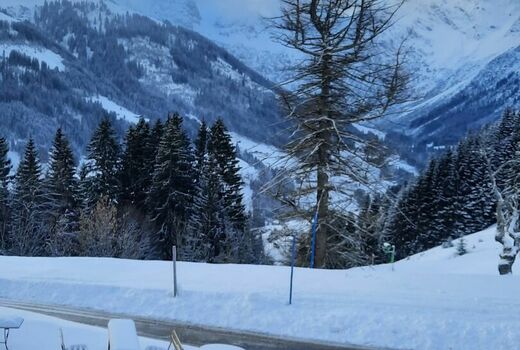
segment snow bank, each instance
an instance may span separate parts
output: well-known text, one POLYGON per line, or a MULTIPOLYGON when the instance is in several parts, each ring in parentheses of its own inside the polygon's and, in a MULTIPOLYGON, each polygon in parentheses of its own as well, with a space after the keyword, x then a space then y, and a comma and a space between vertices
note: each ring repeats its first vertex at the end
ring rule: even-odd
POLYGON ((469 254, 459 257, 455 255, 456 247, 444 249, 437 248, 396 263, 394 272, 389 265, 335 271, 325 270, 296 269, 294 284, 294 305, 288 306, 289 268, 280 266, 222 265, 178 263, 180 294, 175 300, 171 296, 171 266, 168 262, 86 258, 33 258, 1 257, 0 297, 30 301, 68 305, 235 329, 265 332, 279 335, 394 348, 419 349, 514 349, 520 341, 520 299, 520 279, 516 275, 504 277, 498 276, 496 268, 500 246, 493 241, 494 228, 466 237, 469 254))

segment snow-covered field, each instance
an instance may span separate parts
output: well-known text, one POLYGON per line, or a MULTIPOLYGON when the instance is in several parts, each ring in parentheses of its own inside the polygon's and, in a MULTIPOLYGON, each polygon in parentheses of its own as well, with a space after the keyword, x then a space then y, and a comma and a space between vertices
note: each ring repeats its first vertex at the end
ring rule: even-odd
POLYGON ((494 230, 492 228, 466 237, 469 254, 456 257, 456 248, 436 248, 395 264, 395 272, 387 265, 338 271, 299 269, 295 271, 294 305, 288 305, 289 268, 277 266, 223 265, 180 263, 178 267, 180 295, 176 300, 171 297, 171 265, 166 262, 145 262, 110 259, 80 258, 32 258, 0 257, 0 297, 97 309, 236 329, 257 331, 289 336, 358 344, 410 349, 515 349, 520 342, 520 278, 516 275, 501 277, 497 272, 499 245, 493 241, 494 230))

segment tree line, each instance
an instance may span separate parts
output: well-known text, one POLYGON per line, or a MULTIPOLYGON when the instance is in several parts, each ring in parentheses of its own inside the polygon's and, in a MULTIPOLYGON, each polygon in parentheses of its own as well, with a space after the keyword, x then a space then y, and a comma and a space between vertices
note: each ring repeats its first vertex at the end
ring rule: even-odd
MULTIPOLYGON (((518 192, 518 174, 520 174, 520 113, 507 109, 499 122, 485 127, 478 132, 470 134, 459 142, 457 146, 446 150, 443 154, 430 160, 428 165, 416 179, 398 192, 389 193, 386 197, 397 197, 393 205, 383 205, 382 210, 374 210, 368 222, 379 222, 372 232, 381 238, 395 244, 398 258, 403 258, 441 244, 450 245, 450 240, 482 230, 497 222, 497 200, 497 193, 506 197, 518 192)), ((505 216, 510 218, 510 213, 505 216)))
POLYGON ((210 127, 203 121, 193 144, 183 127, 183 118, 177 114, 170 114, 165 122, 159 120, 153 125, 143 119, 127 130, 123 145, 119 141, 109 119, 103 119, 94 133, 87 148, 86 157, 78 167, 68 140, 61 128, 56 131, 46 167, 40 162, 34 141, 29 140, 15 175, 11 177, 12 165, 8 156, 9 148, 6 140, 0 137, 0 247, 2 254, 29 256, 101 256, 146 259, 170 259, 172 245, 176 245, 181 258, 190 261, 211 262, 258 263, 263 261, 262 241, 249 231, 249 218, 243 202, 241 177, 235 147, 223 121, 219 119, 210 127))

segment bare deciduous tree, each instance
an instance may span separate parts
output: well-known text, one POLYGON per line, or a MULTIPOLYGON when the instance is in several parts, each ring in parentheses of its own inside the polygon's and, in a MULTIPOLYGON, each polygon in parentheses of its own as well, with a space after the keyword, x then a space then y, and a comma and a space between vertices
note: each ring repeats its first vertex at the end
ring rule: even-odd
POLYGON ((301 52, 303 59, 294 69, 293 79, 284 83, 291 92, 281 92, 281 98, 294 130, 287 148, 288 159, 285 168, 271 184, 269 190, 278 194, 275 186, 288 176, 299 179, 293 194, 278 197, 298 214, 309 218, 308 208, 314 206, 318 216, 315 263, 318 268, 335 265, 327 262, 328 253, 336 250, 331 246, 344 242, 343 227, 337 227, 337 222, 345 222, 345 208, 334 208, 336 201, 333 197, 352 196, 352 192, 347 193, 347 189, 357 184, 368 185, 368 177, 363 154, 367 142, 352 132, 352 125, 382 117, 391 106, 404 100, 404 92, 407 80, 403 68, 403 44, 392 50, 378 42, 384 32, 392 25, 394 16, 402 3, 390 6, 388 1, 376 0, 282 0, 282 15, 273 21, 277 34, 276 39, 284 45, 301 52))
POLYGON ((519 225, 520 213, 520 188, 514 185, 516 183, 507 181, 500 186, 497 179, 505 172, 518 167, 520 162, 517 158, 503 163, 498 166, 493 166, 491 159, 489 147, 485 145, 481 145, 481 153, 486 162, 488 177, 497 203, 496 208, 496 213, 497 227, 495 236, 495 240, 502 245, 502 250, 498 267, 499 274, 504 275, 512 273, 512 267, 520 250, 520 229, 519 225))

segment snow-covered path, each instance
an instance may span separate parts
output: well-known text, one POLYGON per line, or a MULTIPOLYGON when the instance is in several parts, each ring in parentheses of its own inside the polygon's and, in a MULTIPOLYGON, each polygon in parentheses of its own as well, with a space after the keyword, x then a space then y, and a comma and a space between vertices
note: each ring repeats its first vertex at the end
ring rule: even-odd
POLYGON ((467 237, 467 243, 470 254, 455 258, 455 248, 436 248, 396 264, 394 273, 389 265, 338 271, 297 269, 295 273, 294 305, 287 305, 289 269, 285 267, 195 264, 179 263, 178 268, 181 291, 177 300, 171 297, 171 265, 166 262, 146 262, 110 259, 76 258, 30 258, 0 257, 0 297, 34 302, 76 306, 233 329, 256 331, 300 338, 407 349, 514 349, 520 342, 520 279, 516 276, 499 277, 496 271, 499 246, 493 240, 493 228, 467 237))

